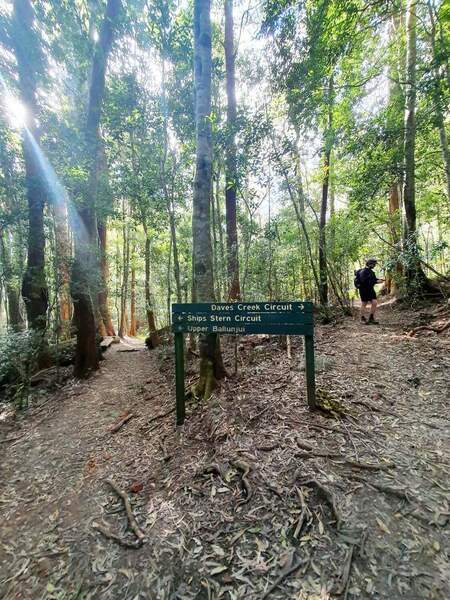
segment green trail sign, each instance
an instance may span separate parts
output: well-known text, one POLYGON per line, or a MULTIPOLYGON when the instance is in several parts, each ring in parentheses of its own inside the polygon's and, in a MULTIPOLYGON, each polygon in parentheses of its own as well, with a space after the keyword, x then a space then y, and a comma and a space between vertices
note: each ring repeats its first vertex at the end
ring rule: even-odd
POLYGON ((315 381, 313 327, 313 306, 311 302, 235 302, 233 303, 214 303, 172 304, 172 330, 175 335, 176 399, 177 425, 183 424, 185 417, 184 354, 183 334, 187 333, 202 334, 243 335, 260 334, 283 335, 305 335, 305 366, 308 404, 311 408, 315 408, 315 381))

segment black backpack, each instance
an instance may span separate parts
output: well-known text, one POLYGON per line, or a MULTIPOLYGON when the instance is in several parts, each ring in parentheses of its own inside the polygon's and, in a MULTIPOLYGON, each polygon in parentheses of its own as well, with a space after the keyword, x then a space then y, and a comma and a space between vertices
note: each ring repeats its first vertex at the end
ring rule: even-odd
POLYGON ((362 282, 360 277, 362 269, 359 269, 354 271, 354 276, 355 274, 354 281, 354 285, 356 289, 360 289, 362 282))

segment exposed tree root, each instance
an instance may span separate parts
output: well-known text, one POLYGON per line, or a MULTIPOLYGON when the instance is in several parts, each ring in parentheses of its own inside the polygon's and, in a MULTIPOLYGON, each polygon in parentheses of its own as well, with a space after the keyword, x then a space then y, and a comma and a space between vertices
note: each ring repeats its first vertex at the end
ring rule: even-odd
POLYGON ((139 527, 135 517, 132 511, 130 502, 128 497, 126 493, 121 490, 112 480, 106 479, 105 483, 111 487, 114 491, 123 501, 127 516, 130 527, 141 544, 145 538, 145 534, 143 532, 139 527))
POLYGON ((450 320, 448 320, 442 325, 438 327, 434 327, 430 325, 425 325, 414 328, 407 333, 407 337, 413 337, 418 333, 422 331, 431 331, 436 333, 439 334, 445 331, 450 328, 450 320))
POLYGON ((230 462, 236 469, 242 473, 241 478, 241 483, 244 497, 241 502, 244 503, 248 502, 251 498, 253 494, 253 491, 248 481, 247 477, 251 469, 250 465, 242 461, 237 460, 230 462))
POLYGON ((265 600, 285 579, 295 572, 301 567, 305 565, 310 561, 307 560, 299 560, 291 567, 288 570, 281 574, 262 596, 260 600, 265 600))
POLYGON ((410 498, 406 491, 398 488, 375 482, 370 481, 366 478, 355 475, 351 474, 353 475, 349 475, 350 478, 356 481, 363 483, 389 495, 393 495, 402 500, 409 502, 411 502, 410 498))
POLYGON ((344 600, 347 598, 350 581, 350 574, 352 565, 354 550, 355 546, 353 544, 349 547, 348 551, 343 569, 338 581, 333 591, 333 594, 340 595, 344 594, 343 599, 344 600))
POLYGON ((138 541, 132 542, 128 541, 115 534, 108 529, 102 525, 97 523, 93 523, 92 526, 93 528, 101 533, 107 538, 115 542, 121 546, 126 548, 139 549, 142 545, 142 541, 136 540, 138 541))
POLYGON ((342 517, 338 508, 337 507, 335 497, 333 493, 322 484, 318 481, 314 479, 310 479, 306 481, 300 481, 302 486, 314 487, 330 506, 334 519, 335 519, 338 530, 342 521, 342 517))
POLYGON ((351 467, 370 470, 387 470, 396 467, 395 463, 390 461, 382 463, 366 463, 349 459, 348 459, 340 453, 323 450, 317 450, 307 443, 297 440, 297 445, 307 451, 305 452, 299 452, 295 453, 295 457, 304 458, 313 458, 318 457, 325 458, 338 459, 341 464, 345 464, 351 467))

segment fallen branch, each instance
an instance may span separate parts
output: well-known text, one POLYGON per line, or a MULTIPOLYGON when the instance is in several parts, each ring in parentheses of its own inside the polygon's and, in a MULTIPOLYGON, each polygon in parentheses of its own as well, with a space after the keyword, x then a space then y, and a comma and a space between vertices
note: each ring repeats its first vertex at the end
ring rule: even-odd
POLYGON ((300 560, 286 571, 279 576, 263 595, 260 600, 265 600, 285 579, 295 572, 301 567, 307 564, 308 560, 300 560))
POLYGON ((147 424, 150 424, 155 421, 161 418, 163 418, 169 415, 174 412, 175 412, 176 408, 174 405, 173 407, 164 413, 159 414, 153 417, 147 421, 147 424))
POLYGON ((138 540, 138 541, 134 542, 130 542, 122 538, 115 534, 105 527, 97 523, 93 523, 92 526, 93 528, 101 533, 107 538, 114 541, 120 545, 126 548, 138 549, 142 546, 142 542, 138 540))
POLYGON ((301 490, 297 488, 297 492, 300 500, 301 508, 301 513, 297 522, 297 524, 294 532, 293 536, 296 540, 300 534, 304 524, 306 516, 307 509, 301 490))
POLYGON ((326 501, 329 505, 331 509, 333 515, 336 521, 336 525, 339 530, 342 519, 339 509, 337 507, 334 494, 320 483, 320 482, 314 479, 309 479, 309 480, 301 482, 301 486, 315 487, 319 493, 326 501))
POLYGON ((439 334, 450 328, 450 320, 449 320, 445 322, 445 323, 438 327, 434 327, 430 325, 425 325, 416 327, 411 330, 407 333, 407 337, 413 337, 418 333, 421 331, 431 331, 436 333, 439 334))
POLYGON ((115 433, 121 429, 121 427, 134 417, 135 416, 131 413, 125 413, 124 417, 120 419, 117 423, 110 427, 109 431, 111 432, 109 433, 115 433))
POLYGON ((111 487, 114 491, 123 501, 127 516, 130 527, 142 545, 145 535, 139 527, 135 517, 132 511, 130 502, 128 497, 126 493, 121 490, 112 480, 106 479, 105 483, 111 487))

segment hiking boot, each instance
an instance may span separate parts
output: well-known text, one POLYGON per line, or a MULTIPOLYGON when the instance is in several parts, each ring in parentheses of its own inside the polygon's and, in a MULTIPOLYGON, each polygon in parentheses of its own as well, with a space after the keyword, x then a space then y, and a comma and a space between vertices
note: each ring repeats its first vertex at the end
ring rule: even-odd
POLYGON ((367 324, 371 324, 378 325, 379 323, 379 322, 375 320, 373 315, 371 314, 368 319, 367 324))
POLYGON ((362 315, 360 320, 361 320, 362 323, 366 323, 367 321, 365 316, 363 315, 362 315))

